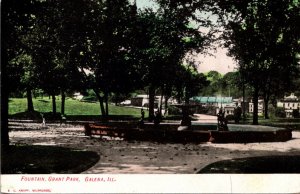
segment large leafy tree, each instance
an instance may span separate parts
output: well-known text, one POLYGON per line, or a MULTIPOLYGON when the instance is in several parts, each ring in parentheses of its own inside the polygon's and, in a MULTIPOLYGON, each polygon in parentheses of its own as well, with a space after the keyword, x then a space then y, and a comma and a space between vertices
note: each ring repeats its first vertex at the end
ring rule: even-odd
MULTIPOLYGON (((196 11, 196 8, 189 3, 170 1, 156 1, 159 5, 159 9, 156 11, 149 9, 140 12, 137 19, 137 36, 136 57, 140 65, 142 80, 147 87, 149 92, 149 119, 151 120, 154 114, 154 97, 156 90, 160 88, 161 94, 167 96, 171 94, 169 89, 173 87, 176 81, 181 78, 176 75, 184 74, 181 66, 188 52, 195 51, 203 51, 203 49, 209 42, 207 37, 199 31, 198 27, 193 27, 190 24, 190 19, 193 18, 196 11)), ((188 80, 179 80, 183 82, 188 80)))
POLYGON ((226 45, 229 49, 229 54, 235 58, 239 63, 239 70, 244 80, 253 87, 253 99, 254 105, 253 124, 258 124, 258 118, 257 114, 258 108, 258 97, 260 93, 264 94, 267 105, 269 96, 279 91, 279 89, 287 89, 291 84, 291 82, 297 74, 297 70, 298 60, 296 56, 299 51, 299 1, 268 1, 270 0, 258 1, 251 0, 243 1, 229 1, 219 1, 218 4, 221 9, 220 15, 225 26, 225 31, 224 36, 226 40, 226 45))
POLYGON ((132 78, 135 73, 131 65, 130 55, 131 49, 132 20, 135 15, 133 14, 134 8, 128 1, 114 1, 108 0, 106 1, 94 1, 90 11, 85 18, 85 22, 86 36, 82 37, 78 37, 84 46, 80 48, 80 56, 76 58, 80 61, 80 68, 88 81, 90 86, 94 91, 99 101, 101 113, 104 117, 108 115, 108 96, 110 92, 119 93, 123 93, 131 89, 134 84, 132 84, 132 78), (84 72, 84 68, 91 72, 89 76, 84 72), (106 102, 106 107, 104 107, 104 102, 106 102))
POLYGON ((197 95, 210 83, 204 75, 203 73, 198 73, 196 68, 197 67, 188 65, 189 66, 182 66, 183 68, 182 73, 182 77, 178 77, 182 80, 185 80, 181 82, 181 89, 184 96, 184 101, 186 104, 190 104, 189 103, 190 98, 197 95))
MULTIPOLYGON (((2 31, 1 43, 2 47, 1 52, 2 55, 1 60, 1 104, 1 144, 5 146, 9 144, 8 127, 8 122, 7 118, 8 114, 8 98, 10 93, 15 90, 19 87, 24 73, 24 69, 23 66, 25 62, 27 66, 28 64, 26 58, 25 46, 22 41, 23 36, 31 29, 34 15, 39 9, 40 2, 32 0, 17 1, 13 0, 6 0, 1 3, 2 13, 1 18, 2 26, 3 30, 2 31)), ((31 105, 28 107, 33 108, 31 105)))
POLYGON ((202 95, 207 96, 223 95, 222 94, 222 89, 223 89, 221 85, 222 85, 222 76, 219 72, 212 70, 205 75, 210 82, 208 86, 203 89, 202 94, 202 95))
POLYGON ((77 66, 71 59, 71 54, 77 44, 75 36, 78 31, 80 23, 79 22, 78 17, 83 15, 78 12, 76 16, 74 11, 81 9, 85 10, 85 2, 80 0, 72 1, 60 1, 52 0, 43 3, 38 14, 35 17, 35 24, 31 31, 27 36, 26 42, 28 49, 31 54, 34 68, 36 81, 39 87, 52 96, 52 109, 53 113, 56 113, 56 100, 55 96, 61 91, 62 99, 61 113, 64 114, 65 100, 65 92, 69 90, 78 90, 81 85, 81 78, 77 66))

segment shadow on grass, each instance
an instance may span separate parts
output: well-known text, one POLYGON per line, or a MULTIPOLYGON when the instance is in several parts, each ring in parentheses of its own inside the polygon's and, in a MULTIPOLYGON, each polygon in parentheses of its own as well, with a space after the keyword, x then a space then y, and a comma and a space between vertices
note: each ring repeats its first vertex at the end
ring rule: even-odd
MULTIPOLYGON (((24 112, 20 112, 9 116, 10 119, 27 119, 38 120, 42 120, 41 113, 37 111, 30 112, 26 111, 24 112)), ((102 121, 103 119, 102 115, 65 115, 67 119, 67 121, 102 121)), ((108 120, 119 121, 137 121, 141 118, 140 117, 139 115, 108 115, 107 118, 108 120)), ((181 120, 183 116, 179 115, 170 115, 166 117, 163 119, 170 120, 181 120)), ((52 112, 50 112, 46 114, 50 114, 52 112)), ((197 119, 193 119, 191 120, 195 120, 197 119)), ((147 120, 148 118, 144 119, 147 120)))
MULTIPOLYGON (((103 119, 104 118, 100 115, 66 115, 68 121, 102 121, 103 119)), ((132 121, 136 120, 136 122, 139 118, 133 115, 108 115, 107 118, 109 120, 113 120, 120 121, 124 120, 125 121, 132 121)))
POLYGON ((266 174, 277 173, 300 173, 300 155, 296 155, 294 156, 266 156, 258 157, 242 158, 229 160, 219 161, 211 164, 198 171, 198 174, 203 173, 243 173, 254 174, 252 173, 258 174, 262 173, 266 174))
POLYGON ((38 120, 42 120, 42 118, 40 112, 36 111, 24 111, 26 112, 21 112, 11 115, 9 115, 9 118, 18 119, 29 119, 38 120))
MULTIPOLYGON (((41 122, 42 118, 41 113, 36 111, 30 112, 26 111, 24 112, 20 112, 9 116, 10 119, 25 119, 40 120, 41 122)), ((103 119, 104 118, 100 115, 65 115, 68 122, 69 121, 102 121, 103 119)), ((139 116, 131 115, 108 115, 107 118, 109 120, 116 120, 123 121, 121 120, 129 121, 134 120, 132 121, 137 121, 139 120, 139 116)), ((60 120, 57 118, 53 118, 49 120, 58 120, 60 120)), ((46 114, 51 114, 51 112, 47 112, 49 113, 43 113, 46 114)), ((48 120, 50 119, 48 118, 45 119, 48 120)), ((59 114, 61 113, 56 113, 59 114)))
POLYGON ((2 174, 42 174, 57 173, 68 174, 79 173, 84 171, 91 167, 99 161, 100 157, 96 152, 86 151, 64 148, 61 147, 47 146, 17 145, 15 146, 10 146, 2 151, 1 164, 2 162, 1 168, 2 174))
POLYGON ((47 100, 39 99, 38 101, 45 103, 49 103, 49 100, 47 100))

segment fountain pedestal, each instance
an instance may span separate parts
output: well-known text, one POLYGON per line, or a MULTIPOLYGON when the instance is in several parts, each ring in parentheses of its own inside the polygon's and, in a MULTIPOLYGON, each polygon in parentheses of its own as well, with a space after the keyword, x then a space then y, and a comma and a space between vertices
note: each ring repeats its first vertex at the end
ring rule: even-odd
POLYGON ((191 129, 191 125, 192 125, 191 121, 190 112, 190 108, 195 107, 195 105, 185 104, 174 105, 182 110, 182 118, 179 128, 178 126, 178 131, 189 130, 191 129))

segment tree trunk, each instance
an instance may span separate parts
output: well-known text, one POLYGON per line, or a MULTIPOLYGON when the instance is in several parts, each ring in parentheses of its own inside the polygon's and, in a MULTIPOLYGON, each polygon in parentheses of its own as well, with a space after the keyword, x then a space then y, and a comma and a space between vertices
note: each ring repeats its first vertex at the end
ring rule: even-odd
POLYGON ((187 88, 186 87, 185 94, 185 104, 189 104, 190 93, 189 92, 187 88))
POLYGON ((33 103, 32 99, 32 95, 31 88, 29 87, 26 88, 27 103, 27 111, 32 112, 34 111, 33 103))
POLYGON ((163 102, 164 90, 164 86, 162 86, 161 91, 160 105, 160 114, 162 114, 162 108, 163 104, 162 106, 163 102))
POLYGON ((264 115, 265 119, 269 119, 268 105, 269 103, 269 95, 266 94, 264 98, 264 115))
POLYGON ((52 110, 53 114, 56 114, 57 110, 56 112, 56 99, 55 94, 52 94, 52 110))
POLYGON ((169 97, 167 96, 165 96, 165 102, 164 107, 165 105, 165 111, 164 115, 166 115, 168 111, 167 112, 168 108, 168 101, 169 97))
POLYGON ((1 62, 3 62, 1 65, 1 79, 0 83, 1 87, 1 93, 0 97, 1 103, 1 130, 1 148, 4 149, 8 147, 9 147, 9 135, 8 122, 8 118, 9 112, 8 114, 9 100, 9 90, 10 88, 8 86, 8 74, 7 70, 8 64, 8 57, 7 48, 4 47, 3 50, 1 62))
POLYGON ((152 122, 154 118, 154 111, 155 95, 155 90, 153 86, 151 85, 150 84, 149 91, 149 118, 148 118, 150 122, 152 122))
POLYGON ((251 124, 255 125, 258 125, 258 93, 259 91, 257 87, 254 87, 253 103, 254 107, 253 114, 253 123, 251 124))
POLYGON ((245 84, 243 79, 242 84, 243 84, 242 89, 243 98, 242 103, 242 107, 243 121, 244 123, 246 120, 246 111, 245 96, 245 84))
POLYGON ((61 114, 64 115, 65 113, 65 93, 62 89, 61 94, 61 114))
POLYGON ((119 94, 117 92, 115 95, 115 106, 119 105, 118 104, 119 98, 119 94))
POLYGON ((177 97, 178 104, 181 104, 182 90, 181 88, 177 88, 177 94, 176 99, 177 97))
MULTIPOLYGON (((6 85, 2 82, 6 79, 3 79, 1 83, 1 120, 1 145, 4 149, 5 148, 9 146, 9 138, 8 121, 8 107, 9 97, 6 86, 3 85, 6 85)), ((6 77, 5 73, 1 72, 4 74, 1 76, 5 77, 4 76, 6 77)))
POLYGON ((104 107, 104 103, 103 105, 104 102, 103 97, 100 96, 99 92, 95 89, 92 90, 95 92, 95 93, 98 99, 100 107, 100 112, 101 110, 100 114, 102 115, 103 121, 106 121, 106 113, 104 107))
POLYGON ((108 100, 108 92, 105 92, 104 95, 105 105, 105 109, 106 113, 105 111, 106 114, 104 115, 108 116, 109 114, 108 100))

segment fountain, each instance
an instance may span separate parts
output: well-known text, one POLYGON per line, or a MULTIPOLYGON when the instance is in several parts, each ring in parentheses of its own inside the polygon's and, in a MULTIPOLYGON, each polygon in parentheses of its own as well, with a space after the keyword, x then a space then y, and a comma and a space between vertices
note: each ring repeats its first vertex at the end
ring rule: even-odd
POLYGON ((177 129, 179 130, 177 131, 190 130, 191 130, 192 122, 191 122, 192 120, 190 116, 190 109, 197 106, 198 105, 184 104, 178 104, 174 105, 174 106, 181 109, 182 114, 182 118, 180 124, 180 125, 177 129))
POLYGON ((182 110, 182 116, 180 124, 176 123, 160 122, 152 123, 144 123, 143 112, 141 120, 138 123, 120 122, 115 121, 107 123, 89 124, 85 124, 85 132, 87 136, 94 135, 116 137, 128 140, 153 141, 188 143, 194 142, 195 143, 205 142, 220 143, 238 143, 261 142, 289 141, 292 137, 292 131, 282 128, 263 126, 228 124, 223 111, 219 112, 217 116, 218 123, 193 123, 189 113, 191 113, 190 109, 199 105, 183 104, 178 104, 176 105, 172 105, 182 110))

